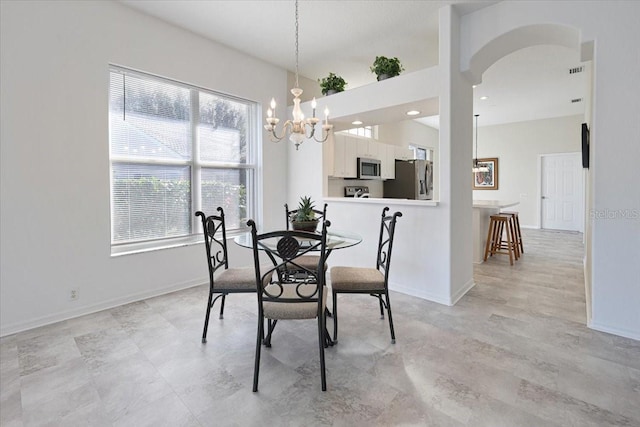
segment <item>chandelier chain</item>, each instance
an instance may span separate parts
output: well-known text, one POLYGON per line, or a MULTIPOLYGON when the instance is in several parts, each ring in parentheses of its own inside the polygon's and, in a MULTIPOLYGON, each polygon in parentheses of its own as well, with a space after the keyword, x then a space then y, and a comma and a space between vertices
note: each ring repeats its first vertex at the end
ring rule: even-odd
POLYGON ((299 68, 298 64, 299 62, 298 58, 299 54, 299 43, 298 39, 299 25, 298 1, 298 0, 296 0, 295 5, 295 52, 296 62, 295 67, 296 65, 295 72, 295 83, 296 87, 299 87, 298 75, 299 73, 299 68))

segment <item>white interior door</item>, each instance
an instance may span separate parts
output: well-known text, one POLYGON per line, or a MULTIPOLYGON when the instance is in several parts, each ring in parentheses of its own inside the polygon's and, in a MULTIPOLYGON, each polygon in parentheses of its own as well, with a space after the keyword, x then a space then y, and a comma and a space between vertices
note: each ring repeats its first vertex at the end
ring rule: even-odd
POLYGON ((581 162, 581 153, 569 153, 567 154, 557 154, 543 155, 541 162, 541 225, 543 229, 549 229, 583 231, 584 214, 583 189, 583 174, 581 162))

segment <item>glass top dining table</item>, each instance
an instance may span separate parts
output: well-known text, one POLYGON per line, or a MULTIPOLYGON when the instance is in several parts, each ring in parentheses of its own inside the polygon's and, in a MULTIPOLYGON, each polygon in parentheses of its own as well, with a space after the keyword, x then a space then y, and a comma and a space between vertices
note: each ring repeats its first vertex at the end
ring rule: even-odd
MULTIPOLYGON (((327 257, 334 250, 346 248, 354 246, 362 242, 362 237, 357 234, 349 232, 345 232, 335 229, 331 231, 327 230, 327 257)), ((253 248, 252 232, 246 232, 235 237, 234 242, 240 246, 248 248, 253 248)), ((265 245, 272 249, 276 249, 277 247, 278 239, 274 238, 275 239, 266 239, 261 241, 259 248, 263 250, 265 245)), ((325 347, 332 346, 335 344, 331 339, 328 331, 325 336, 325 347)), ((301 245, 300 249, 304 249, 305 245, 305 241, 301 239, 301 245)), ((325 308, 327 316, 331 317, 331 312, 326 308, 325 308)))
MULTIPOLYGON (((361 243, 362 239, 360 235, 354 233, 337 230, 327 230, 327 248, 329 251, 351 247, 361 243)), ((253 245, 251 232, 246 232, 235 237, 234 242, 240 246, 249 248, 253 248, 253 245)), ((267 244, 271 245, 275 248, 277 244, 277 240, 269 243, 263 241, 263 244, 267 244)))

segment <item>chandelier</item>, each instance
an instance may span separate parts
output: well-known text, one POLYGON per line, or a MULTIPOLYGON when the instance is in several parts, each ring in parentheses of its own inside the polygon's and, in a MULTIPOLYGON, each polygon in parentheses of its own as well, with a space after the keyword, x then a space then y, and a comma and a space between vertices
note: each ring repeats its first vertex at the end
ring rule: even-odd
POLYGON ((477 150, 478 146, 478 142, 477 133, 478 125, 477 123, 479 114, 475 114, 475 158, 473 159, 473 163, 472 170, 474 173, 481 172, 488 172, 489 170, 485 163, 482 163, 478 161, 477 150))
POLYGON ((276 132, 276 125, 280 122, 275 113, 276 103, 273 97, 270 103, 270 107, 267 111, 266 124, 264 127, 270 134, 270 139, 274 142, 279 142, 289 134, 289 140, 295 144, 296 150, 298 150, 300 144, 306 139, 312 138, 318 142, 325 142, 333 126, 328 121, 328 108, 324 109, 325 118, 324 122, 321 126, 324 134, 323 138, 319 139, 315 136, 316 126, 320 121, 316 116, 316 111, 317 103, 314 96, 311 104, 312 108, 312 117, 305 119, 302 111, 300 107, 300 96, 303 92, 298 83, 298 30, 299 26, 298 9, 298 0, 295 0, 295 58, 296 62, 295 77, 295 87, 290 90, 294 97, 293 102, 294 104, 292 113, 293 119, 285 122, 282 128, 282 133, 279 137, 276 132))

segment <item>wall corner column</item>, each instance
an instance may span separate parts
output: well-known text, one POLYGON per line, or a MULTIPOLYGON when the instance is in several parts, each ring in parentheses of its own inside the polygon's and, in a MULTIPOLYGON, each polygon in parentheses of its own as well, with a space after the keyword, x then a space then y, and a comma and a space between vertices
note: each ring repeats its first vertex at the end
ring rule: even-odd
POLYGON ((449 259, 450 285, 449 294, 452 305, 473 286, 472 210, 471 168, 472 148, 473 93, 471 83, 460 71, 461 43, 461 32, 460 17, 454 7, 450 5, 439 9, 439 59, 440 81, 440 149, 441 177, 441 200, 443 208, 448 209, 449 233, 449 259))

